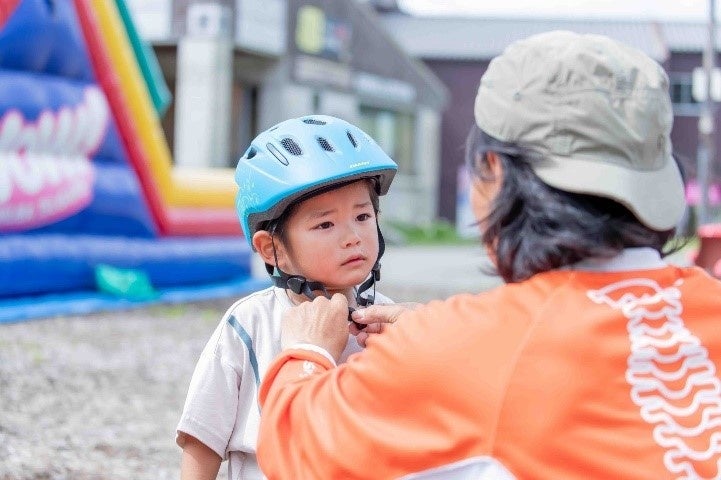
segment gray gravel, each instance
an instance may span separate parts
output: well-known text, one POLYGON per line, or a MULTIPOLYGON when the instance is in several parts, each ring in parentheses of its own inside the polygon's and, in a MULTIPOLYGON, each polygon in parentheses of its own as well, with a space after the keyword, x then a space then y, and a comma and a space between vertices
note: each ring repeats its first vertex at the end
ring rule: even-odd
MULTIPOLYGON (((154 307, 130 311, 110 312, 85 316, 36 320, 0 326, 0 480, 110 480, 179 479, 180 450, 174 443, 175 426, 179 418, 194 365, 204 345, 226 309, 235 299, 225 299, 206 303, 154 307)), ((383 292, 400 301, 430 298, 436 291, 405 286, 384 288, 383 292)), ((227 466, 223 463, 218 479, 227 479, 227 466)))
POLYGON ((174 444, 174 428, 180 414, 195 361, 230 300, 208 304, 154 307, 141 310, 42 320, 0 326, 0 479, 76 479, 81 480, 164 479, 179 478, 180 449, 174 444))
MULTIPOLYGON (((38 320, 0 326, 0 480, 111 480, 177 479, 180 475, 180 449, 175 444, 175 430, 196 360, 226 308, 232 304, 234 298, 196 304, 156 306, 137 310, 38 320)), ((479 247, 441 249, 428 247, 415 249, 390 247, 384 258, 380 291, 397 301, 422 301, 445 297, 457 291, 482 289, 494 281, 478 275, 477 263, 482 260, 479 247)), ((218 478, 225 479, 227 466, 222 464, 218 478)))
MULTIPOLYGON (((0 326, 0 480, 158 480, 179 478, 180 449, 174 444, 174 430, 181 411, 194 365, 204 345, 226 309, 235 299, 225 299, 212 302, 172 306, 158 306, 139 310, 40 320, 0 326)), ((425 301, 435 298, 444 298, 456 292, 485 290, 499 283, 498 279, 482 274, 482 267, 487 261, 479 247, 446 247, 390 248, 384 259, 380 291, 397 301, 425 301)), ((223 463, 218 479, 226 479, 226 467, 223 463)))
MULTIPOLYGON (((175 445, 174 434, 195 362, 226 308, 236 299, 225 299, 206 303, 156 307, 120 312, 109 312, 85 316, 35 320, 0 326, 0 480, 110 480, 179 479, 180 449, 175 445)), ((383 292, 399 300, 433 298, 438 292, 436 287, 404 282, 402 276, 382 282, 383 292)), ((416 276, 410 267, 419 264, 413 257, 400 255, 383 267, 386 272, 394 269, 416 276)), ((223 464, 218 478, 225 479, 227 466, 223 464)), ((429 252, 419 251, 415 257, 427 258, 429 252)))

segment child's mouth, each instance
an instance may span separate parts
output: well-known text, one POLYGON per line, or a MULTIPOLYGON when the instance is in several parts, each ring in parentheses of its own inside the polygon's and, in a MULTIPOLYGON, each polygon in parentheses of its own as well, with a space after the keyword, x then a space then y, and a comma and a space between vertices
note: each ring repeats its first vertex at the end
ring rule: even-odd
POLYGON ((344 262, 343 261, 342 266, 351 265, 355 265, 355 264, 363 262, 366 258, 362 256, 355 256, 348 259, 344 262))

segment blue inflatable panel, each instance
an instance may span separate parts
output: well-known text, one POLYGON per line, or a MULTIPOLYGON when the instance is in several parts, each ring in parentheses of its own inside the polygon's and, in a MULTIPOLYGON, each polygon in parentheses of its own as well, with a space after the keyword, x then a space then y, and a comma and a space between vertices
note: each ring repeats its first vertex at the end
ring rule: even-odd
MULTIPOLYGON (((12 110, 20 111, 26 121, 37 121, 41 114, 53 113, 57 116, 64 110, 73 116, 73 110, 83 103, 88 89, 100 90, 97 84, 65 79, 58 77, 50 77, 40 74, 13 71, 0 69, 0 114, 12 110)), ((94 152, 94 161, 128 164, 125 158, 121 141, 113 120, 111 117, 105 137, 94 152)), ((57 153, 59 145, 53 144, 43 146, 50 147, 56 150, 56 154, 61 155, 62 151, 57 153)))
POLYGON ((57 112, 64 108, 70 109, 82 103, 84 99, 85 90, 90 87, 98 90, 97 85, 55 77, 49 77, 38 74, 5 70, 0 70, 0 110, 4 111, 12 109, 19 110, 27 120, 37 120, 41 113, 48 110, 57 112))
POLYGON ((93 79, 92 69, 89 62, 85 42, 75 11, 73 0, 22 0, 0 31, 0 69, 30 71, 79 80, 89 81, 93 79))
POLYGON ((77 290, 87 291, 95 288, 94 268, 99 264, 106 264, 120 268, 139 269, 146 273, 155 288, 219 282, 234 278, 250 276, 250 249, 246 241, 240 237, 146 239, 126 237, 110 237, 87 235, 38 234, 0 235, 0 287, 0 298, 77 290))
POLYGON ((91 204, 78 213, 64 220, 29 231, 27 233, 51 233, 80 232, 84 234, 109 236, 126 235, 149 238, 155 237, 157 233, 153 222, 145 205, 138 181, 134 172, 122 165, 95 163, 96 175, 93 198, 91 204))
MULTIPOLYGON (((26 73, 0 70, 0 161, 10 162, 10 157, 21 155, 26 157, 25 173, 18 173, 16 168, 0 165, 0 173, 7 177, 14 170, 17 177, 9 182, 40 183, 43 187, 67 176, 66 170, 72 171, 72 165, 84 154, 68 144, 77 144, 83 132, 76 131, 83 125, 104 116, 100 113, 89 115, 90 109, 103 111, 108 108, 103 96, 95 85, 77 81, 26 73), (37 137, 27 145, 23 145, 23 128, 37 137), (85 113, 84 123, 73 123, 73 118, 77 119, 80 111, 85 113), (4 125, 4 122, 15 122, 14 126, 4 125), (88 96, 94 99, 88 104, 88 96), (17 122, 26 122, 22 126, 17 122)), ((136 174, 127 161, 115 127, 114 120, 110 118, 101 136, 95 144, 91 167, 94 171, 91 204, 64 220, 35 227, 42 232, 56 232, 154 237, 158 233, 148 209, 136 174)))
POLYGON ((1 7, 0 44, 0 319, 34 317, 128 307, 133 303, 96 292, 95 268, 100 264, 143 271, 161 295, 152 301, 170 302, 209 298, 223 290, 218 284, 227 283, 224 295, 233 295, 250 276, 250 249, 242 237, 158 238, 158 229, 137 174, 130 162, 113 111, 97 81, 73 0, 24 0, 1 7))
POLYGON ((103 311, 122 310, 141 307, 159 303, 172 304, 228 298, 230 303, 235 299, 264 288, 271 284, 267 278, 262 280, 244 277, 221 283, 215 283, 198 286, 175 287, 159 290, 159 296, 151 300, 135 301, 113 297, 109 295, 96 292, 77 292, 62 294, 54 294, 14 299, 0 299, 0 324, 18 322, 27 320, 60 316, 68 316, 81 315, 103 311))

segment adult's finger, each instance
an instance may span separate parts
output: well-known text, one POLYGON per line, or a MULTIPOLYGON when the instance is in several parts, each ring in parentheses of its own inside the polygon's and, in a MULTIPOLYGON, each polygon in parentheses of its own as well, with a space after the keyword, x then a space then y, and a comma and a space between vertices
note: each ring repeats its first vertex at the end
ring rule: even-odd
POLYGON ((383 327, 387 324, 377 323, 369 324, 362 330, 360 329, 352 323, 349 324, 349 330, 352 335, 357 336, 363 333, 373 334, 383 332, 383 327))
POLYGON ((356 336, 356 340, 359 345, 364 348, 367 346, 367 340, 371 337, 384 331, 384 329, 388 324, 379 323, 369 324, 366 329, 360 331, 356 330, 359 333, 352 333, 356 336))
POLYGON ((404 312, 417 308, 421 304, 388 304, 386 305, 373 305, 366 308, 354 311, 352 315, 353 320, 359 323, 369 325, 375 323, 386 323, 391 324, 396 322, 404 312))

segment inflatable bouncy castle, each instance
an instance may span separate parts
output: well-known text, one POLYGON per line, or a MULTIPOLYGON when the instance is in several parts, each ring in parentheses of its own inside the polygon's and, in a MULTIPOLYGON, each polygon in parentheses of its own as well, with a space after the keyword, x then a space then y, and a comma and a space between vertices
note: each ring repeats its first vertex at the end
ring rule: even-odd
POLYGON ((0 323, 36 317, 117 308, 159 301, 181 301, 235 295, 258 287, 250 277, 250 251, 242 236, 234 208, 235 187, 231 172, 180 170, 172 166, 169 150, 160 126, 159 112, 167 106, 167 92, 158 80, 156 59, 137 37, 123 0, 3 0, 0 4, 0 323), (119 284, 137 285, 139 280, 146 287, 143 295, 132 296, 119 284))

